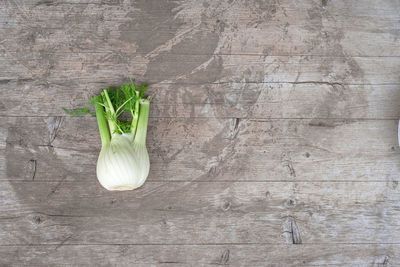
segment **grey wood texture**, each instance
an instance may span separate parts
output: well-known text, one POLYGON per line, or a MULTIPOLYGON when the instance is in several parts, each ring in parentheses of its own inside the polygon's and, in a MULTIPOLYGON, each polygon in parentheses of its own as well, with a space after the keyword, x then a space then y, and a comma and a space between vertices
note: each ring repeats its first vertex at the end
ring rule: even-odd
POLYGON ((397 126, 400 113, 400 2, 396 0, 261 0, 172 0, 5 0, 0 2, 0 266, 331 266, 400 266, 400 152, 397 139, 397 126), (66 117, 60 107, 72 108, 82 106, 103 87, 125 83, 128 76, 150 84, 149 94, 153 96, 147 141, 151 164, 150 176, 142 188, 127 192, 108 192, 97 183, 95 169, 100 143, 96 120, 89 116, 77 118, 66 117))

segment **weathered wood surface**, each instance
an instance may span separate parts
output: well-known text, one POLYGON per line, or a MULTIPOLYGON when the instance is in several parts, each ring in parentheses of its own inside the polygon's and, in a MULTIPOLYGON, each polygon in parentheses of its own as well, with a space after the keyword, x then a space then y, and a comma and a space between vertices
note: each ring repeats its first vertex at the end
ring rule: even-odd
POLYGON ((237 182, 180 182, 176 183, 148 182, 147 186, 133 196, 130 192, 116 193, 108 193, 93 180, 86 182, 36 182, 33 187, 31 182, 17 182, 3 183, 1 200, 3 204, 0 225, 1 245, 45 244, 49 245, 66 244, 219 244, 223 243, 278 244, 293 243, 312 244, 317 243, 338 244, 363 243, 385 244, 400 243, 400 234, 398 220, 400 213, 400 196, 398 185, 392 182, 237 182))
MULTIPOLYGON (((167 56, 173 54, 221 54, 307 55, 360 56, 400 56, 400 49, 395 39, 399 36, 398 21, 399 3, 395 1, 380 0, 376 1, 365 0, 359 1, 318 1, 306 0, 299 3, 290 0, 246 1, 151 1, 96 0, 82 1, 29 1, 9 1, 3 4, 0 23, 2 33, 8 34, 3 43, 9 53, 23 50, 24 46, 14 46, 17 41, 27 42, 29 52, 44 54, 80 52, 92 53, 103 52, 115 52, 111 56, 123 59, 122 55, 129 57, 124 60, 144 57, 150 59, 154 56, 167 56)), ((42 56, 41 60, 49 59, 42 56)))
MULTIPOLYGON (((397 181, 398 173, 400 169, 400 157, 397 138, 397 120, 362 120, 312 119, 244 120, 240 119, 190 118, 152 118, 149 123, 148 148, 152 162, 149 181, 284 181, 397 181)), ((95 118, 32 117, 9 117, 0 125, 7 132, 1 132, 0 146, 4 148, 6 167, 0 168, 1 180, 28 180, 43 181, 94 181, 97 156, 101 145, 97 132, 97 123, 95 118)))
POLYGON ((386 245, 360 244, 354 245, 328 245, 324 244, 312 245, 305 244, 299 245, 263 245, 243 244, 239 245, 223 244, 221 245, 114 245, 79 245, 73 246, 67 245, 59 246, 55 245, 29 246, 0 246, 0 254, 9 256, 0 260, 6 265, 22 265, 29 261, 31 266, 41 266, 45 265, 56 266, 63 265, 67 262, 74 266, 80 265, 93 266, 120 266, 122 261, 127 266, 205 266, 226 265, 249 266, 347 266, 391 266, 390 262, 400 262, 400 244, 386 245))
MULTIPOLYGON (((397 119, 400 115, 398 85, 345 85, 338 83, 307 81, 292 83, 233 83, 188 85, 182 84, 154 84, 148 91, 154 98, 150 113, 151 117, 166 118, 246 118, 263 119, 308 118, 371 119, 397 119)), ((87 105, 90 93, 94 94, 99 91, 94 89, 83 93, 77 90, 71 90, 70 85, 55 85, 48 90, 33 82, 25 83, 9 82, 0 86, 5 89, 0 91, 0 116, 65 116, 60 107, 75 107, 87 105), (9 86, 16 87, 12 92, 5 90, 9 86)), ((105 85, 95 82, 76 86, 82 91, 87 86, 101 88, 105 85)))
POLYGON ((400 79, 396 71, 400 66, 399 57, 351 57, 317 56, 289 56, 247 55, 186 55, 174 54, 161 58, 160 64, 156 61, 152 62, 146 59, 132 59, 132 62, 121 62, 120 57, 116 58, 104 53, 85 54, 79 53, 50 54, 54 63, 43 62, 45 69, 36 69, 41 57, 46 57, 47 53, 33 56, 25 55, 20 59, 19 53, 7 53, 1 62, 2 79, 4 83, 20 79, 29 81, 36 79, 42 83, 42 89, 48 83, 63 84, 84 83, 96 81, 120 70, 126 69, 118 75, 120 79, 133 72, 139 80, 146 80, 151 83, 161 82, 168 83, 190 83, 201 84, 215 82, 277 83, 281 82, 292 83, 302 83, 311 81, 322 82, 329 82, 343 84, 400 84, 400 79), (59 72, 51 71, 55 67, 59 72), (93 73, 93 76, 88 76, 87 73, 93 73), (25 63, 21 65, 21 59, 25 63), (203 72, 208 68, 209 72, 203 72))
POLYGON ((400 262, 400 150, 397 143, 397 121, 400 115, 400 2, 396 0, 333 1, 249 0, 204 1, 78 0, 7 0, 0 3, 0 265, 35 266, 159 266, 202 266, 219 265, 246 266, 307 266, 314 265, 363 266, 398 266, 400 262), (79 107, 101 88, 126 82, 128 76, 150 84, 149 94, 153 96, 148 141, 151 164, 149 179, 142 188, 131 192, 107 192, 98 185, 95 174, 95 166, 100 143, 95 118, 67 118, 59 107, 79 107))

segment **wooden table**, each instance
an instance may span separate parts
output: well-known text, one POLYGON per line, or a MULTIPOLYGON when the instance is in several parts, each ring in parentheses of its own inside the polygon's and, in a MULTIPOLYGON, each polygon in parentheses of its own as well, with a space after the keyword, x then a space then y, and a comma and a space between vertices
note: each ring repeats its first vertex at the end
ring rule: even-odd
POLYGON ((204 266, 222 264, 237 266, 303 266, 318 265, 361 266, 400 266, 400 151, 397 140, 397 127, 400 111, 400 2, 396 0, 249 0, 201 1, 123 0, 2 0, 0 7, 0 265, 55 266, 63 264, 70 266, 204 266), (95 169, 100 143, 96 119, 89 116, 76 118, 66 117, 60 107, 73 108, 82 106, 102 88, 127 82, 129 76, 150 84, 149 94, 153 97, 147 142, 151 161, 150 175, 142 189, 125 192, 108 192, 97 183, 95 169))

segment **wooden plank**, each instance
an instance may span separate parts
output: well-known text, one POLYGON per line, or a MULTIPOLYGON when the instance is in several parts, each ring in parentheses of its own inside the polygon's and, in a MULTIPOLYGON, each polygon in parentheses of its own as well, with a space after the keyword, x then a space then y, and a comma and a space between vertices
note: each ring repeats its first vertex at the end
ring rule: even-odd
POLYGON ((67 244, 241 244, 273 244, 366 243, 383 244, 400 243, 400 234, 398 220, 400 213, 400 195, 397 183, 385 182, 203 182, 172 183, 149 182, 136 191, 118 192, 111 193, 100 187, 97 182, 1 182, 0 211, 0 245, 46 244, 50 245, 67 244))
MULTIPOLYGON (((252 84, 244 83, 201 84, 197 85, 179 84, 151 84, 148 93, 153 98, 149 117, 156 118, 252 118, 256 119, 309 118, 366 119, 395 119, 400 117, 398 85, 344 85, 332 83, 310 82, 301 83, 256 83, 252 84)), ((49 85, 44 84, 39 81, 10 81, 0 86, 0 116, 66 116, 60 107, 73 108, 84 106, 88 103, 89 97, 98 93, 100 89, 113 84, 121 84, 122 80, 117 82, 111 80, 108 84, 96 81, 79 84, 73 81, 49 85)))
MULTIPOLYGON (((262 3, 253 3, 253 6, 245 6, 246 3, 239 2, 229 3, 225 2, 221 3, 209 3, 205 5, 193 3, 189 1, 186 2, 192 5, 195 10, 201 6, 204 8, 217 7, 221 8, 225 5, 229 4, 236 11, 239 9, 249 9, 264 8, 280 6, 287 9, 292 10, 297 8, 302 10, 313 7, 329 8, 338 13, 334 15, 357 15, 361 16, 370 15, 396 15, 394 9, 399 8, 398 3, 394 1, 379 0, 371 2, 369 0, 353 1, 336 1, 333 3, 323 2, 319 3, 309 0, 302 1, 301 3, 294 3, 289 0, 283 0, 278 2, 280 3, 274 1, 262 3), (370 6, 366 5, 367 2, 370 6)), ((15 13, 24 11, 16 8, 22 6, 29 9, 54 8, 62 8, 81 5, 97 8, 102 7, 106 9, 110 8, 114 8, 120 12, 124 11, 117 7, 138 8, 144 6, 142 2, 137 0, 133 0, 130 4, 127 4, 122 1, 116 0, 89 0, 85 1, 75 0, 57 0, 50 3, 39 0, 29 0, 27 1, 18 0, 14 1, 8 1, 4 3, 6 7, 14 9, 15 13)), ((164 4, 149 0, 146 8, 156 12, 161 12, 164 4)), ((177 1, 176 5, 185 4, 186 1, 177 1)))
MULTIPOLYGON (((224 119, 150 119, 147 144, 151 162, 149 181, 188 181, 192 180, 211 181, 374 181, 400 180, 398 174, 400 158, 397 140, 397 120, 246 120, 224 119)), ((29 117, 4 118, 0 128, 3 160, 0 169, 0 178, 8 180, 25 180, 46 181, 94 181, 96 161, 100 147, 100 142, 95 118, 29 117)))
POLYGON ((400 56, 398 24, 400 9, 397 1, 351 1, 319 2, 311 1, 294 2, 286 1, 257 3, 249 4, 244 1, 206 3, 194 2, 148 2, 135 1, 129 5, 121 1, 116 1, 111 5, 102 5, 98 0, 90 3, 81 3, 64 1, 48 4, 37 1, 15 1, 3 4, 0 21, 0 28, 8 38, 2 44, 9 51, 19 51, 18 44, 28 43, 32 51, 49 52, 53 50, 68 52, 77 51, 92 53, 96 51, 111 51, 118 53, 149 55, 156 55, 164 49, 171 50, 175 46, 179 46, 179 51, 188 54, 208 53, 288 55, 308 54, 309 55, 400 56), (199 44, 208 44, 218 41, 218 45, 211 47, 199 44))
POLYGON ((400 261, 400 248, 399 244, 383 245, 360 244, 354 245, 300 245, 234 245, 227 244, 223 245, 100 245, 75 245, 59 246, 53 245, 45 246, 0 246, 0 253, 4 255, 12 255, 16 257, 0 257, 0 264, 5 265, 54 266, 64 265, 83 266, 128 266, 147 266, 151 265, 162 266, 205 266, 218 265, 241 266, 324 266, 330 265, 351 266, 391 266, 400 261))
MULTIPOLYGON (((338 120, 219 120, 218 119, 152 119, 149 126, 148 143, 151 165, 149 180, 161 181, 189 181, 193 179, 199 179, 203 181, 254 181, 313 181, 347 180, 352 181, 384 181, 388 179, 398 180, 399 158, 396 135, 397 127, 397 120, 368 120, 364 121, 338 120)), ((58 181, 65 179, 69 181, 95 181, 95 168, 100 145, 96 120, 92 118, 56 118, 19 117, 8 118, 2 126, 2 154, 5 159, 0 177, 9 180, 32 180, 34 174, 34 180, 58 181)))
MULTIPOLYGON (((304 56, 268 56, 230 55, 213 56, 207 55, 184 55, 170 54, 154 58, 154 60, 147 60, 139 57, 130 59, 129 57, 113 56, 109 53, 83 54, 54 54, 43 56, 19 55, 7 52, 5 56, 0 59, 0 80, 4 80, 6 84, 10 81, 25 80, 29 82, 36 80, 41 83, 43 88, 52 89, 52 85, 65 84, 73 91, 76 84, 86 84, 93 81, 102 82, 106 87, 110 81, 125 80, 131 75, 141 81, 145 81, 151 84, 162 82, 167 83, 202 84, 227 82, 246 83, 294 83, 317 82, 335 83, 344 85, 355 84, 369 85, 388 84, 399 84, 398 72, 400 68, 398 57, 336 57, 304 56)), ((7 86, 9 90, 14 89, 7 86)))

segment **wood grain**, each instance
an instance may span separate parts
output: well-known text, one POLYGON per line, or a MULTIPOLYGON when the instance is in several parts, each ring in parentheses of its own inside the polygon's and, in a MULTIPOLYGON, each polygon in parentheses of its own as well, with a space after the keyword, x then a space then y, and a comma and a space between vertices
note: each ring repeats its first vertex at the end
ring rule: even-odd
POLYGON ((108 53, 98 53, 89 55, 76 53, 70 54, 52 54, 47 57, 40 55, 31 57, 27 54, 22 57, 14 53, 7 53, 0 62, 1 79, 6 83, 10 81, 37 80, 42 83, 61 84, 68 82, 69 87, 76 84, 102 80, 109 83, 130 76, 143 80, 151 84, 162 82, 167 83, 190 83, 201 84, 213 82, 278 83, 302 83, 310 81, 345 84, 370 84, 375 85, 400 83, 397 71, 400 66, 398 57, 352 57, 288 56, 220 55, 197 55, 173 54, 150 61, 145 59, 126 59, 122 62, 120 57, 113 57, 108 53), (38 69, 38 63, 45 66, 38 69), (152 77, 153 73, 157 73, 157 77, 152 77), (111 76, 113 80, 103 78, 111 76), (90 77, 86 73, 91 73, 90 77))
MULTIPOLYGON (((253 120, 227 119, 151 119, 148 134, 148 149, 150 154, 151 166, 149 181, 189 181, 193 180, 212 181, 399 181, 399 159, 396 136, 397 120, 342 120, 330 119, 326 120, 314 119, 253 120)), ((7 169, 0 167, 0 176, 8 180, 25 180, 34 175, 34 181, 91 181, 95 180, 95 168, 100 145, 100 141, 95 118, 25 117, 10 117, 2 127, 7 132, 0 132, 5 138, 0 143, 6 158, 7 169)))
POLYGON ((76 265, 83 266, 117 266, 121 265, 138 266, 147 266, 151 265, 162 266, 194 266, 209 266, 218 265, 241 266, 326 266, 330 265, 361 266, 390 266, 400 260, 400 246, 396 244, 388 245, 373 245, 369 244, 349 245, 328 245, 324 244, 312 245, 304 244, 300 246, 286 245, 238 245, 225 244, 221 245, 99 245, 75 245, 59 246, 53 245, 31 246, 0 246, 0 252, 5 255, 11 255, 15 257, 0 257, 0 264, 8 265, 15 264, 19 265, 42 266, 76 265))
POLYGON ((137 56, 155 55, 158 47, 166 46, 170 40, 183 35, 183 45, 176 52, 192 55, 201 53, 284 55, 328 55, 341 56, 345 54, 351 56, 400 56, 400 50, 397 39, 399 35, 398 22, 399 4, 395 1, 342 1, 328 2, 307 0, 300 3, 287 0, 282 1, 254 1, 250 4, 245 1, 229 1, 207 2, 203 5, 202 1, 162 1, 134 1, 130 3, 123 1, 54 1, 50 4, 40 1, 10 1, 1 12, 2 17, 0 21, 1 29, 8 36, 3 45, 7 47, 9 52, 18 51, 19 47, 14 44, 19 41, 29 42, 30 51, 44 53, 61 52, 65 53, 76 52, 94 53, 103 51, 128 54, 133 50, 137 56), (221 40, 223 44, 215 51, 203 49, 213 40, 207 40, 206 36, 221 40), (204 45, 196 46, 191 38, 202 38, 204 45))
POLYGON ((8 192, 2 196, 1 218, 0 223, 1 245, 46 244, 50 245, 65 244, 216 244, 225 243, 275 244, 296 243, 304 244, 333 243, 366 243, 383 244, 400 243, 400 231, 398 231, 398 218, 400 214, 400 197, 397 184, 388 182, 231 182, 183 182, 175 183, 149 182, 136 192, 110 193, 101 188, 95 180, 88 182, 6 182, 1 185, 2 192, 8 192))
POLYGON ((396 0, 304 0, 224 0, 220 1, 170 0, 8 0, 0 2, 0 255, 1 266, 306 266, 398 266, 400 262, 400 196, 399 185, 400 155, 397 140, 397 126, 400 115, 400 3, 396 0), (102 88, 126 83, 130 76, 140 83, 149 83, 152 101, 147 144, 151 161, 150 175, 144 186, 136 191, 118 193, 104 191, 96 180, 95 167, 100 145, 96 122, 92 117, 69 118, 60 109, 81 107, 102 88))
MULTIPOLYGON (((191 85, 185 84, 151 84, 149 94, 153 96, 150 112, 150 117, 155 118, 232 118, 257 119, 396 119, 400 116, 399 95, 399 85, 345 85, 338 83, 308 81, 292 83, 228 83, 191 85)), ((104 83, 90 82, 79 85, 73 90, 66 84, 54 84, 52 88, 44 89, 44 85, 39 82, 27 82, 11 81, 0 86, 4 88, 10 87, 15 88, 11 91, 0 90, 0 116, 67 116, 60 107, 73 108, 85 106, 88 102, 89 97, 99 92, 99 88, 105 87, 104 83), (78 90, 89 90, 83 93, 78 90)))

